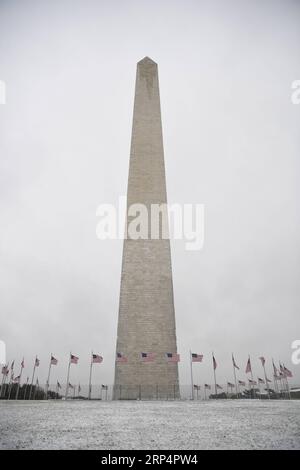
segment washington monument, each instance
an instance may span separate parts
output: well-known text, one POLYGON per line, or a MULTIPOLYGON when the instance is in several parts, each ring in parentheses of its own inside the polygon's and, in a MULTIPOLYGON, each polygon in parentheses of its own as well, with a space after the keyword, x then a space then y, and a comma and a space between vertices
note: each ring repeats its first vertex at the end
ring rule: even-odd
POLYGON ((134 204, 143 204, 148 210, 149 215, 153 204, 167 204, 159 88, 157 64, 146 56, 137 66, 131 147, 127 199, 126 237, 124 241, 117 338, 114 390, 114 399, 158 399, 179 398, 179 389, 175 319, 170 246, 169 236, 163 238, 161 227, 168 226, 167 213, 161 213, 161 223, 158 236, 154 239, 149 236, 145 239, 133 239, 129 234, 128 228, 130 223, 129 209, 134 204))

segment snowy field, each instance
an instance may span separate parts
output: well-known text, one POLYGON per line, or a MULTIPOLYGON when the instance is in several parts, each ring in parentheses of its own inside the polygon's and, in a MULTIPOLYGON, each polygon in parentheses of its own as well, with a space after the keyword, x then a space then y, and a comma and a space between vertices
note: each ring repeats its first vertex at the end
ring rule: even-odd
POLYGON ((98 401, 40 402, 0 402, 0 449, 195 449, 300 449, 300 401, 267 401, 251 400, 231 401, 221 401, 141 402, 102 402, 98 401))

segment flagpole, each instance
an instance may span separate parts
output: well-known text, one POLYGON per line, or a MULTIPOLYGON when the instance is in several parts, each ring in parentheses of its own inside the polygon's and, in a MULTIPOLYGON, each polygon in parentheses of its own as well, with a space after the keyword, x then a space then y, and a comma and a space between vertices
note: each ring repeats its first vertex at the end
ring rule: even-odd
POLYGON ((21 364, 21 369, 19 378, 17 388, 15 399, 16 401, 18 398, 20 386, 22 375, 23 370, 24 366, 24 356, 21 364))
POLYGON ((28 375, 27 378, 25 389, 24 394, 23 400, 24 399, 25 401, 26 398, 28 385, 29 379, 28 375))
POLYGON ((32 391, 33 384, 34 380, 36 365, 36 362, 37 356, 36 356, 34 364, 33 372, 32 377, 30 389, 29 396, 29 400, 31 399, 32 391))
POLYGON ((13 371, 11 371, 10 379, 9 383, 8 396, 8 400, 10 400, 11 393, 12 387, 12 383, 13 371))
POLYGON ((191 379, 192 395, 192 400, 194 400, 194 388, 193 375, 192 360, 192 354, 190 349, 190 361, 191 375, 191 379))
POLYGON ((68 366, 67 379, 66 390, 65 394, 65 398, 66 400, 68 396, 69 382, 70 368, 71 362, 71 353, 70 351, 69 362, 68 366))
POLYGON ((254 391, 253 386, 254 386, 253 381, 253 374, 251 360, 250 355, 248 355, 248 357, 250 364, 251 370, 250 368, 251 376, 251 381, 252 379, 251 386, 252 395, 251 397, 253 400, 254 396, 254 392, 253 389, 254 391))
POLYGON ((46 399, 48 399, 48 392, 50 380, 50 376, 52 361, 52 354, 51 352, 50 361, 48 373, 48 376, 46 386, 46 399))
POLYGON ((235 369, 233 353, 232 354, 232 360, 234 375, 235 385, 236 393, 237 399, 238 397, 238 391, 237 384, 236 373, 235 369))
POLYGON ((36 381, 35 388, 33 398, 34 401, 35 399, 37 390, 38 382, 38 377, 36 381))
POLYGON ((1 386, 1 390, 0 397, 2 397, 4 386, 5 381, 6 377, 6 370, 5 368, 5 373, 3 375, 1 386))
POLYGON ((91 397, 91 388, 92 374, 93 358, 93 350, 91 353, 90 373, 89 376, 89 389, 88 398, 90 401, 91 397))
MULTIPOLYGON (((287 389, 287 391, 289 399, 291 399, 290 389, 288 381, 288 377, 286 373, 285 373, 285 377, 287 389)), ((285 366, 283 363, 283 367, 284 373, 285 371, 285 366)))
POLYGON ((274 359, 272 358, 273 371, 274 387, 276 395, 278 395, 279 394, 277 378, 277 371, 276 367, 274 363, 274 359))
POLYGON ((216 376, 215 364, 214 359, 214 352, 212 352, 213 364, 214 375, 215 391, 215 393, 216 397, 218 393, 217 392, 216 376))
POLYGON ((264 374, 265 378, 265 382, 267 386, 268 395, 268 399, 270 399, 270 395, 269 384, 268 384, 266 372, 265 367, 265 363, 263 363, 264 374))

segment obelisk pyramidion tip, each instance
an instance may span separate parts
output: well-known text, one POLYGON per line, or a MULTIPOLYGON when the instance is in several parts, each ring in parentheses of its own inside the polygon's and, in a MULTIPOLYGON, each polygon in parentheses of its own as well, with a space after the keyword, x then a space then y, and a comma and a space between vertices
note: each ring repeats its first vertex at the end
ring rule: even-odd
POLYGON ((143 59, 138 62, 138 65, 157 65, 157 63, 152 60, 152 59, 147 56, 146 55, 143 59))

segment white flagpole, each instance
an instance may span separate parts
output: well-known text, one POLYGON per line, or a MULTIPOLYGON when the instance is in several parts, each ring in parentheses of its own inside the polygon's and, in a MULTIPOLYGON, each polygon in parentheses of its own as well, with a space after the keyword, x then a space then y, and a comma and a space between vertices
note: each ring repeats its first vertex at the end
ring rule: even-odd
POLYGON ((24 360, 24 356, 21 364, 21 368, 20 375, 18 383, 17 388, 15 399, 17 400, 18 398, 20 386, 22 375, 23 370, 24 366, 23 368, 24 360))
POLYGON ((250 363, 251 373, 251 378, 252 382, 251 383, 251 388, 252 394, 251 398, 254 398, 254 390, 253 386, 254 388, 253 380, 254 382, 253 376, 252 365, 250 355, 248 357, 250 363))
POLYGON ((69 384, 69 377, 70 373, 71 357, 71 353, 70 351, 69 361, 68 368, 67 377, 66 390, 65 394, 65 398, 66 400, 68 396, 69 384))
POLYGON ((50 381, 50 376, 52 361, 52 354, 51 352, 50 361, 48 373, 48 376, 46 386, 46 399, 48 399, 48 392, 50 381))
POLYGON ((35 400, 37 389, 37 388, 39 384, 38 377, 36 380, 35 390, 34 391, 33 400, 35 400))
POLYGON ((92 375, 93 359, 93 350, 91 353, 90 373, 89 378, 89 387, 88 398, 90 401, 91 397, 91 390, 92 386, 91 383, 92 379, 92 375))
POLYGON ((214 377, 215 389, 215 393, 216 397, 218 393, 217 390, 216 375, 215 363, 214 358, 214 352, 212 352, 213 365, 214 377))
POLYGON ((265 363, 261 364, 263 365, 265 380, 266 385, 267 387, 268 395, 268 399, 270 399, 270 395, 269 384, 268 384, 266 372, 265 367, 265 363))
POLYGON ((25 386, 24 397, 23 399, 25 400, 26 398, 28 385, 29 379, 28 375, 27 377, 26 384, 25 386))
POLYGON ((31 383, 29 395, 29 400, 31 399, 32 391, 33 384, 34 380, 36 365, 36 362, 37 356, 36 356, 34 364, 33 373, 31 383))
POLYGON ((193 375, 192 360, 192 354, 190 349, 190 361, 191 375, 191 379, 192 395, 192 400, 194 400, 194 388, 193 375))
POLYGON ((232 361, 234 374, 235 386, 237 399, 239 397, 238 394, 237 382, 236 375, 235 367, 234 362, 234 357, 232 352, 232 361))
MULTIPOLYGON (((288 381, 288 378, 285 372, 284 374, 286 382, 287 392, 289 399, 291 399, 290 389, 288 381)), ((283 363, 283 370, 285 370, 285 366, 283 363)))
POLYGON ((0 397, 2 397, 3 393, 4 386, 6 377, 6 370, 5 373, 3 375, 1 386, 1 390, 0 397))

